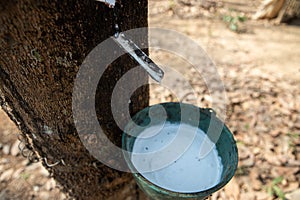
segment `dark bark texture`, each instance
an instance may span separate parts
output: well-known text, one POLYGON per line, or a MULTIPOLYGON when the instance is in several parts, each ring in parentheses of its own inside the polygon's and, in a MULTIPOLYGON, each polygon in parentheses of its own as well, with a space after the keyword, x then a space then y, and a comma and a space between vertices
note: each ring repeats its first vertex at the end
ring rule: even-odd
MULTIPOLYGON (((82 144, 75 128, 72 115, 72 92, 75 78, 81 63, 90 51, 98 44, 113 34, 112 26, 114 19, 112 10, 103 4, 92 0, 84 0, 80 1, 70 0, 63 1, 55 0, 15 0, 7 1, 1 0, 0 7, 0 102, 2 107, 17 125, 33 150, 43 161, 43 165, 48 168, 54 178, 62 185, 63 189, 76 199, 125 199, 127 195, 134 195, 136 189, 130 174, 117 171, 105 166, 91 156, 82 144), (48 163, 61 162, 53 167, 46 166, 45 157, 48 163)), ((113 142, 120 146, 121 138, 121 132, 115 124, 112 117, 110 107, 110 97, 115 84, 121 76, 137 65, 126 55, 121 57, 109 66, 99 83, 96 96, 98 100, 95 104, 99 121, 106 127, 106 133, 113 142)), ((123 0, 120 17, 120 24, 123 30, 147 26, 147 0, 132 1, 123 0)), ((131 115, 148 105, 148 85, 138 89, 132 97, 131 115)), ((147 74, 141 71, 134 78, 147 81, 147 74)), ((144 34, 134 40, 147 43, 147 38, 144 34)))

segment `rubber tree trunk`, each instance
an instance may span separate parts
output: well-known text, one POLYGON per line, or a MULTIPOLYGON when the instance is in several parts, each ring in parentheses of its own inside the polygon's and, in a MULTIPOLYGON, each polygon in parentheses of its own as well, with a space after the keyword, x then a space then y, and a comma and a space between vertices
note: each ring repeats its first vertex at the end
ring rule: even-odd
MULTIPOLYGON (((81 64, 89 52, 101 42, 113 34, 112 26, 113 22, 113 15, 112 10, 103 4, 92 0, 74 1, 76 0, 60 1, 29 0, 7 1, 1 0, 0 7, 0 47, 1 51, 0 64, 0 102, 2 107, 20 129, 28 144, 28 148, 32 148, 43 162, 44 166, 48 168, 54 178, 63 186, 64 190, 77 199, 107 199, 111 197, 115 199, 125 199, 126 195, 134 195, 135 187, 130 174, 117 171, 107 167, 92 157, 82 144, 75 128, 72 115, 72 92, 75 78, 81 64), (45 157, 48 163, 60 162, 51 168, 45 164, 45 157)), ((110 107, 110 97, 115 84, 120 77, 136 65, 127 55, 121 57, 111 64, 99 82, 96 96, 98 100, 95 104, 97 116, 107 128, 106 133, 115 144, 120 145, 121 139, 121 132, 115 124, 112 117, 110 107)), ((122 4, 120 21, 123 31, 134 28, 147 26, 147 0, 132 1, 128 0, 122 0, 122 4)), ((137 90, 131 99, 131 114, 147 106, 149 97, 148 85, 137 90)), ((147 81, 147 74, 141 71, 134 78, 147 81)), ((147 43, 147 36, 142 35, 135 41, 147 43)))

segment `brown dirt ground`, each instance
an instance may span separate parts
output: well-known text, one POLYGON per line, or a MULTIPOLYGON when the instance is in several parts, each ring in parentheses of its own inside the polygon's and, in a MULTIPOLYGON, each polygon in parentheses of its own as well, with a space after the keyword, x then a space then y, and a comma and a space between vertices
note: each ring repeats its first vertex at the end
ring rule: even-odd
MULTIPOLYGON (((216 64, 225 86, 228 99, 226 122, 237 140, 239 151, 239 166, 236 175, 224 189, 214 194, 211 199, 234 200, 279 199, 281 191, 287 199, 299 200, 300 180, 300 93, 299 89, 300 77, 300 27, 291 25, 274 25, 272 21, 254 21, 248 20, 238 24, 238 33, 230 30, 227 23, 223 21, 223 16, 245 16, 249 19, 259 4, 258 0, 244 1, 235 0, 219 1, 215 4, 208 3, 201 7, 199 1, 173 0, 149 0, 149 14, 150 26, 172 29, 185 34, 200 44, 216 64)), ((19 154, 17 137, 18 131, 8 118, 4 112, 0 110, 0 199, 63 199, 67 197, 59 191, 59 187, 39 163, 31 163, 19 154)), ((182 94, 181 101, 204 106, 211 106, 211 98, 201 77, 195 76, 195 72, 192 67, 176 56, 157 51, 151 51, 151 57, 156 61, 172 67, 187 77, 189 84, 193 86, 199 99, 191 98, 181 81, 175 79, 171 89, 177 88, 182 94)), ((169 90, 154 85, 151 89, 151 104, 176 100, 176 94, 172 94, 169 90)))

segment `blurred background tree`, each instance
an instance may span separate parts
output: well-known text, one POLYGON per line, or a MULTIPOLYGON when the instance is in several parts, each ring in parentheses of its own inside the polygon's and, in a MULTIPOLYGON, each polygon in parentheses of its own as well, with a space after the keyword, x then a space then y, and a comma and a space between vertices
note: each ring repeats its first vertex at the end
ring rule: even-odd
POLYGON ((277 17, 276 20, 277 23, 286 22, 291 19, 296 17, 300 17, 300 1, 298 0, 264 0, 258 10, 253 17, 253 19, 271 19, 277 17))

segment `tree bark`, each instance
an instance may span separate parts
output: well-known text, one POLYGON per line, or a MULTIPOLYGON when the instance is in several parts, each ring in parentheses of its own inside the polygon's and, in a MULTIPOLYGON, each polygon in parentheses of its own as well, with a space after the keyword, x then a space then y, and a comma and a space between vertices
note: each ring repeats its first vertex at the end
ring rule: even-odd
MULTIPOLYGON (((64 190, 77 199, 106 199, 114 194, 124 195, 120 199, 125 199, 126 195, 134 195, 135 187, 130 174, 117 171, 105 166, 90 155, 79 139, 73 120, 72 111, 72 92, 75 78, 81 64, 89 52, 98 44, 112 35, 113 15, 112 10, 103 4, 93 0, 79 1, 71 0, 63 1, 53 0, 49 1, 33 0, 6 1, 2 0, 0 4, 0 47, 1 51, 0 66, 0 103, 2 107, 19 128, 29 144, 28 148, 32 148, 43 161, 43 165, 48 168, 54 178, 62 185, 64 190), (46 160, 48 164, 60 162, 52 167, 47 166, 46 160)), ((114 122, 110 108, 110 99, 114 86, 121 76, 137 65, 126 55, 121 57, 111 64, 99 82, 96 96, 98 99, 95 104, 99 121, 105 127, 105 132, 114 143, 120 146, 121 140, 121 131, 114 122)), ((147 0, 132 1, 123 0, 122 4, 120 21, 123 31, 134 28, 147 26, 147 0)), ((137 90, 131 99, 131 115, 148 105, 149 95, 148 86, 143 86, 137 90)), ((135 78, 146 82, 148 78, 146 72, 140 71, 135 78)), ((147 36, 142 35, 134 41, 147 43, 147 36)), ((133 85, 135 80, 131 80, 133 85)))
POLYGON ((293 19, 296 18, 300 18, 300 1, 298 0, 285 0, 285 2, 281 10, 280 10, 276 19, 276 23, 288 22, 293 19))
POLYGON ((299 18, 300 16, 300 1, 298 0, 264 0, 258 9, 258 11, 254 14, 252 18, 256 20, 259 19, 271 19, 276 17, 276 23, 288 22, 290 20, 294 18, 299 18))

